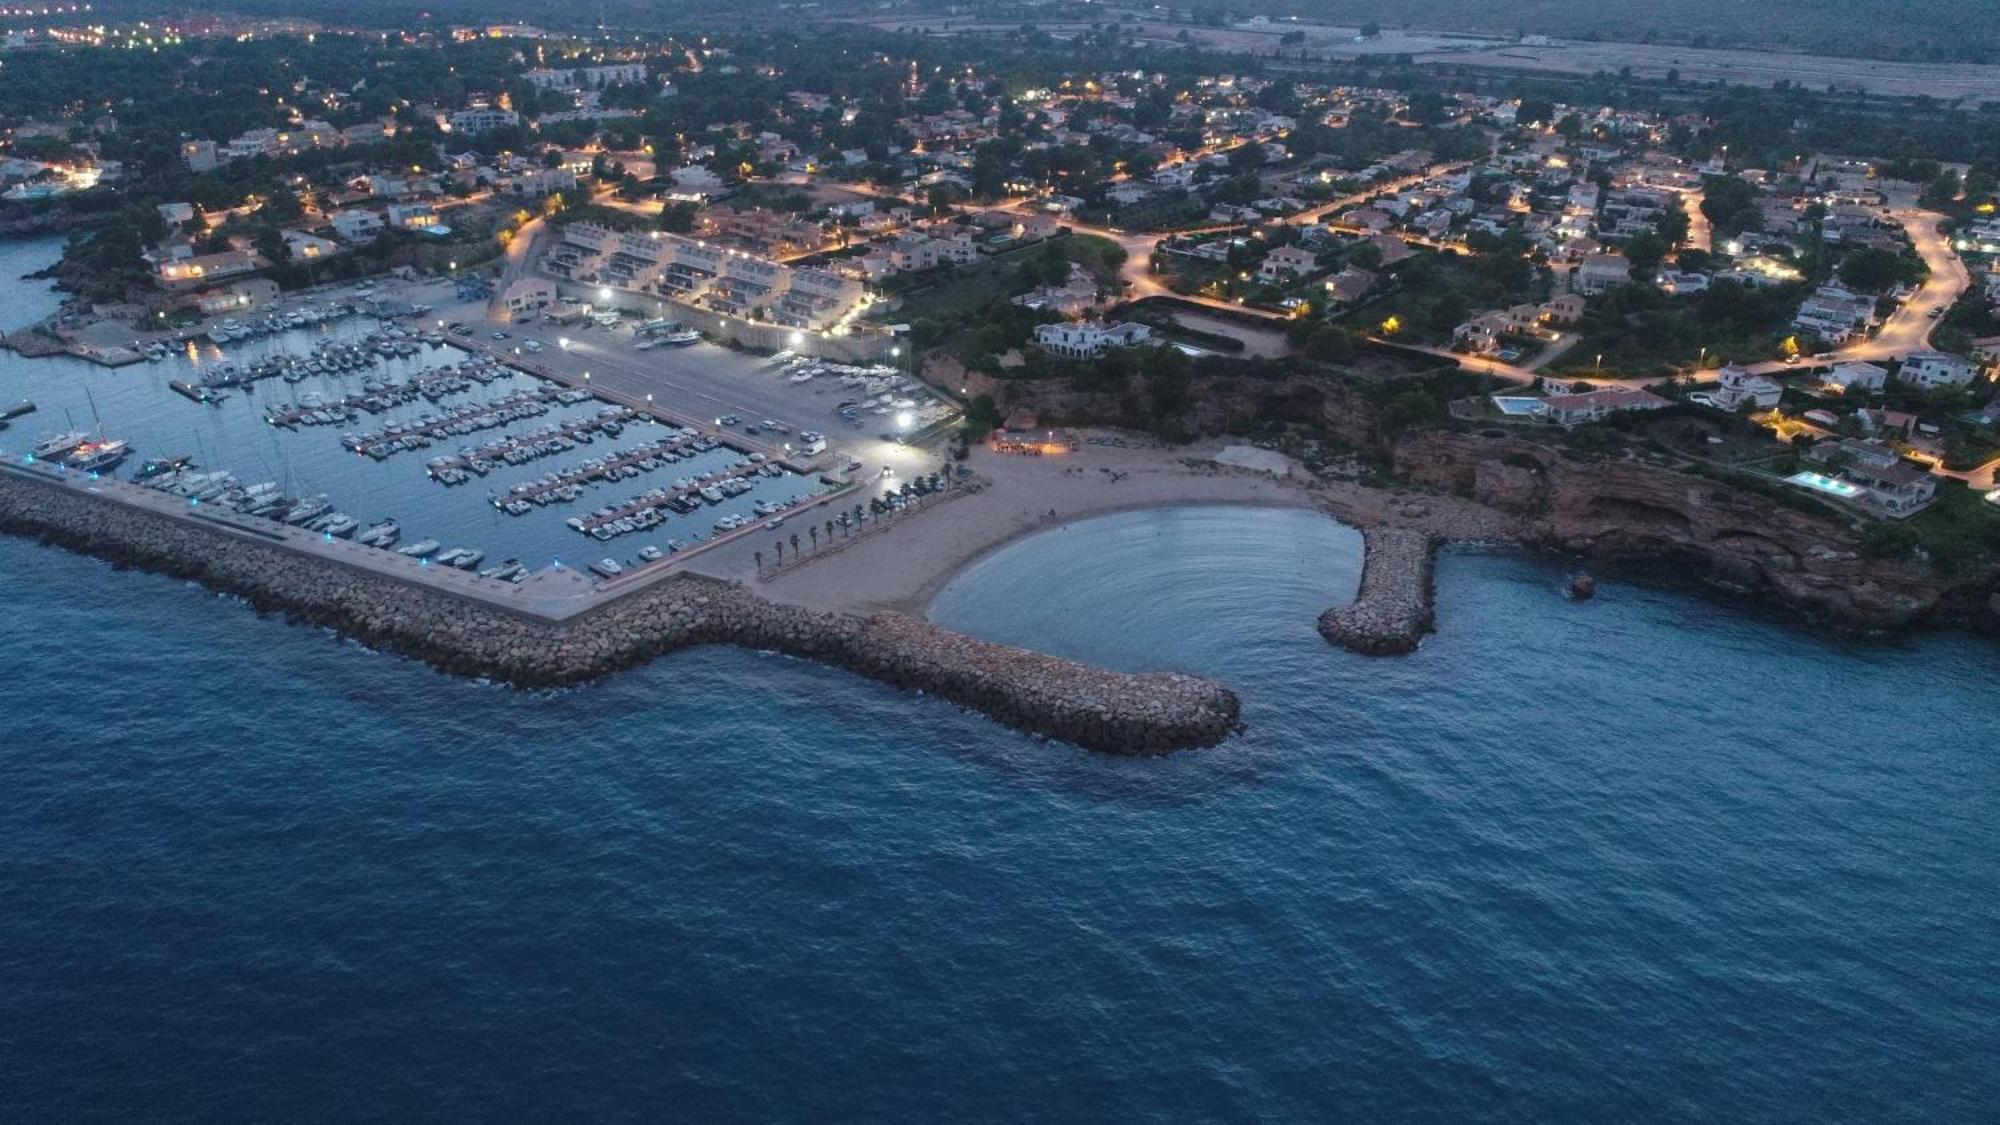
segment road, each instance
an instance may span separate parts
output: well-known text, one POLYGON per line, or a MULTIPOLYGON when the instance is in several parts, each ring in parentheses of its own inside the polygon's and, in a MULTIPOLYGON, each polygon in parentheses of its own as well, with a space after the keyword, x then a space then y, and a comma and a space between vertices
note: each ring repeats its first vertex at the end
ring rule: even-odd
MULTIPOLYGON (((1935 212, 1912 209, 1893 213, 1931 272, 1919 290, 1897 310, 1874 336, 1833 351, 1834 361, 1871 361, 1902 357, 1928 347, 1939 320, 1971 286, 1971 274, 1937 227, 1945 217, 1935 212)), ((1781 361, 1773 361, 1748 366, 1755 373, 1784 373, 1789 367, 1781 361)))

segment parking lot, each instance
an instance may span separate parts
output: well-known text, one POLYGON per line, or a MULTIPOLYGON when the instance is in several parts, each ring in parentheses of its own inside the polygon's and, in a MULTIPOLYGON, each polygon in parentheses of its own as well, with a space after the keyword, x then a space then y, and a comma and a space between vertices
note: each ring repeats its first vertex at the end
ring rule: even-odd
MULTIPOLYGON (((865 388, 845 385, 832 373, 799 382, 782 360, 737 351, 704 341, 692 345, 640 347, 647 339, 635 331, 640 322, 628 317, 613 327, 601 327, 589 320, 562 326, 540 318, 505 324, 489 321, 484 303, 462 303, 440 300, 431 316, 446 324, 462 322, 470 332, 465 341, 512 353, 573 377, 588 375, 591 385, 614 393, 650 399, 661 408, 712 425, 824 471, 839 472, 858 460, 857 476, 878 476, 885 467, 903 480, 938 467, 935 455, 896 440, 902 433, 922 430, 921 420, 935 416, 916 409, 861 406, 865 388), (801 454, 800 435, 807 432, 824 434, 827 451, 816 458, 801 454), (841 416, 843 406, 857 412, 850 418, 841 416)), ((913 378, 895 392, 899 400, 923 404, 936 399, 913 378)))

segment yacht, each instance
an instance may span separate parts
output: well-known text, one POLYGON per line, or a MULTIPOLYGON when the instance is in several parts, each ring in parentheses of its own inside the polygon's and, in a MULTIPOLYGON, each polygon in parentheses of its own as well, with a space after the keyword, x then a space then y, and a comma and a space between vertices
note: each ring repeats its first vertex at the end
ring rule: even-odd
POLYGON ((397 549, 398 553, 412 558, 424 558, 437 553, 441 548, 440 542, 434 539, 424 539, 397 549))
POLYGON ((64 433, 46 435, 31 448, 31 455, 38 460, 46 460, 55 459, 67 454, 88 440, 89 434, 85 431, 71 431, 64 433))
POLYGON ((368 546, 387 547, 399 537, 400 531, 398 524, 392 519, 386 519, 380 523, 372 525, 359 533, 356 538, 358 542, 368 546))
POLYGON ((607 579, 616 577, 622 574, 624 568, 614 560, 607 557, 590 564, 589 569, 607 579))
POLYGON ((321 526, 323 533, 336 537, 345 537, 354 533, 359 525, 357 520, 343 513, 336 513, 321 526))
POLYGON ((123 460, 130 450, 129 443, 121 438, 101 441, 80 443, 68 455, 65 462, 70 468, 80 471, 95 472, 110 469, 123 460))
POLYGON ((134 473, 134 481, 145 481, 184 469, 191 461, 191 457, 184 454, 170 457, 148 459, 134 473))
POLYGON ((284 516, 284 523, 301 526, 331 511, 330 499, 323 495, 301 501, 284 516))
POLYGON ((484 552, 477 549, 459 549, 456 558, 448 564, 462 570, 473 570, 485 557, 484 552))

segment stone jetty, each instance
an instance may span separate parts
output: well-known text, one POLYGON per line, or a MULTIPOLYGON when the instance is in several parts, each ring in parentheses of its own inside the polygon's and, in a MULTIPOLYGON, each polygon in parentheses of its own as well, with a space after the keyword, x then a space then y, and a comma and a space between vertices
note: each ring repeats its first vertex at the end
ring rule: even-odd
POLYGON ((1372 655, 1404 654, 1415 650, 1422 636, 1434 628, 1433 577, 1436 539, 1427 532, 1399 527, 1377 526, 1364 529, 1365 557, 1358 597, 1349 605, 1328 610, 1319 619, 1319 631, 1330 641, 1355 652, 1372 655))
POLYGON ((448 672, 534 687, 582 682, 690 645, 720 642, 822 661, 898 687, 933 694, 1017 728, 1103 752, 1153 754, 1217 744, 1239 725, 1236 695, 1212 682, 1185 675, 1118 673, 967 637, 906 616, 823 613, 770 602, 731 582, 680 573, 615 594, 591 594, 577 613, 550 614, 498 594, 476 594, 456 572, 405 577, 297 545, 283 533, 189 510, 148 507, 130 486, 53 477, 35 469, 0 466, 0 529, 185 579, 241 597, 262 611, 280 612, 425 661, 448 672))

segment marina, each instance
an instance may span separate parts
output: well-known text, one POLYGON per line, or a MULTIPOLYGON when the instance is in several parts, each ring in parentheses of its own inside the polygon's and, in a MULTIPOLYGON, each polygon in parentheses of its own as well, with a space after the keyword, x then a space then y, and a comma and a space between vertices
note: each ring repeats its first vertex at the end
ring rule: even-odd
POLYGON ((223 330, 223 337, 158 348, 147 363, 111 369, 76 358, 0 355, 0 401, 17 402, 0 434, 0 457, 125 478, 197 504, 387 551, 431 541, 430 563, 519 580, 577 551, 579 537, 593 540, 586 562, 605 554, 604 540, 618 539, 616 559, 627 569, 662 559, 835 487, 690 428, 651 420, 639 410, 539 377, 400 322, 386 321, 321 298, 307 304, 315 313, 277 311, 223 330), (619 447, 552 472, 536 463, 611 441, 619 447), (438 487, 478 480, 482 488, 438 487))

